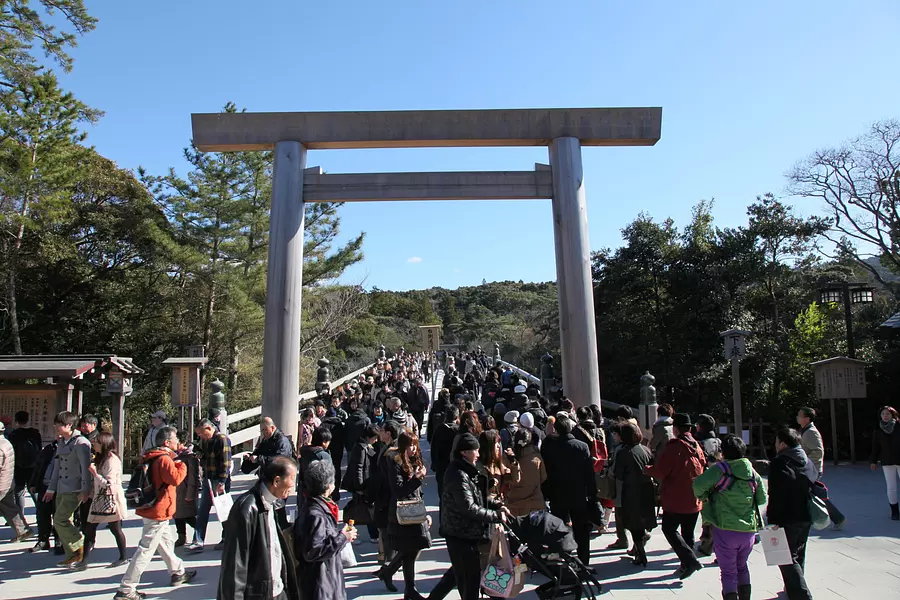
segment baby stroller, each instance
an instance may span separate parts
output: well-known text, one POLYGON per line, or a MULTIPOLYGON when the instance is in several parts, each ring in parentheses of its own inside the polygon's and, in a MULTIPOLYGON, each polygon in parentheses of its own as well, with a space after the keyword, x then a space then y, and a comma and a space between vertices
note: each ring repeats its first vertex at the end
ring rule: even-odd
POLYGON ((593 600, 602 593, 602 586, 592 571, 577 558, 577 547, 570 529, 562 520, 546 511, 535 511, 526 516, 510 519, 506 526, 506 532, 510 547, 510 551, 514 554, 518 553, 529 568, 547 577, 549 581, 537 587, 535 591, 541 600, 553 600, 559 598, 578 600, 585 598, 593 600))

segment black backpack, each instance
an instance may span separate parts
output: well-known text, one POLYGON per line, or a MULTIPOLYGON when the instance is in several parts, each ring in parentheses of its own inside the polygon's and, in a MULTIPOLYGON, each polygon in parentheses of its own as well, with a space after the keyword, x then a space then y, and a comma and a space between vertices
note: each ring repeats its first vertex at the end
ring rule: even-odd
POLYGON ((35 429, 29 428, 15 429, 7 436, 14 448, 15 458, 15 465, 17 469, 30 469, 34 468, 40 455, 42 448, 42 441, 39 433, 35 429))
MULTIPOLYGON (((125 493, 128 506, 133 509, 148 508, 153 507, 156 503, 158 499, 157 488, 152 481, 150 474, 150 465, 160 457, 158 456, 145 463, 138 465, 134 471, 130 480, 128 488, 125 493)), ((164 484, 160 489, 166 488, 164 484)))

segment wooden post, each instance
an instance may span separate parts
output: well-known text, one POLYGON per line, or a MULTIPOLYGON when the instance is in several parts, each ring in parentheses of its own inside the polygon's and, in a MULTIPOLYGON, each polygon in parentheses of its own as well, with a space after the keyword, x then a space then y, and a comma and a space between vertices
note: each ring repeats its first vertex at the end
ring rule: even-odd
POLYGON ((733 409, 735 425, 734 433, 738 438, 743 439, 742 435, 743 427, 740 382, 740 378, 739 361, 737 357, 731 359, 732 379, 733 401, 733 409))
POLYGON ((830 399, 831 426, 832 432, 833 454, 833 463, 836 467, 838 464, 838 446, 837 423, 836 415, 835 398, 830 399))
POLYGON ((600 393, 594 305, 584 177, 580 141, 573 137, 558 137, 550 144, 550 157, 553 185, 552 207, 556 258, 564 389, 566 394, 576 405, 583 406, 591 404, 600 405, 600 393))
POLYGON ((272 417, 277 425, 295 444, 298 440, 298 408, 300 365, 300 339, 304 216, 303 189, 303 173, 306 161, 306 149, 299 141, 279 141, 275 146, 275 157, 271 206, 264 344, 262 395, 262 415, 272 417))
POLYGON ((856 460, 855 433, 854 427, 853 404, 853 399, 849 397, 847 401, 848 405, 848 418, 850 438, 850 444, 851 464, 855 464, 856 460))
POLYGON ((111 401, 112 433, 115 438, 118 448, 124 448, 125 436, 125 421, 124 410, 125 396, 123 392, 111 394, 111 401))

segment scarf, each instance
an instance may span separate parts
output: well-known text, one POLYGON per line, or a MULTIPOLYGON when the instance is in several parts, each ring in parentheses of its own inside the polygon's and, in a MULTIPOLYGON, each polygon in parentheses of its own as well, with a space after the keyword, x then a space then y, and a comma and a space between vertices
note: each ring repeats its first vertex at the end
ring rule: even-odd
POLYGON ((330 499, 323 498, 326 504, 335 520, 336 523, 339 522, 339 506, 335 502, 330 499))
POLYGON ((879 424, 883 432, 888 435, 892 435, 896 424, 896 420, 892 420, 889 422, 885 423, 882 419, 879 424))

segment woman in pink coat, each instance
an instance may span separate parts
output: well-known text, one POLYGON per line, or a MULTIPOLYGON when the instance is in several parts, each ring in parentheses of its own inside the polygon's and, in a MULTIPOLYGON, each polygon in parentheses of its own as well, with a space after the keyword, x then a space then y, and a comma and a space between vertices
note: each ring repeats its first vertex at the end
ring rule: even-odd
POLYGON ((121 523, 126 518, 126 502, 122 480, 122 463, 116 451, 116 443, 114 437, 109 432, 101 432, 92 443, 94 458, 89 468, 93 481, 91 508, 85 528, 84 555, 83 560, 75 565, 75 569, 82 570, 87 569, 89 556, 93 549, 97 528, 105 522, 115 538, 120 558, 109 565, 110 569, 126 563, 126 542, 121 523))

